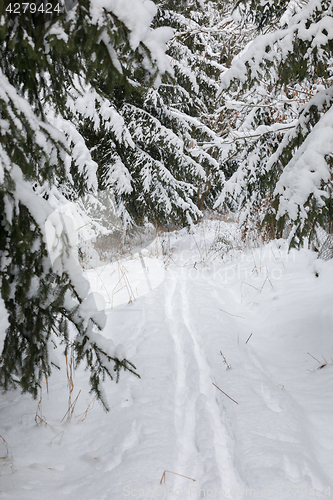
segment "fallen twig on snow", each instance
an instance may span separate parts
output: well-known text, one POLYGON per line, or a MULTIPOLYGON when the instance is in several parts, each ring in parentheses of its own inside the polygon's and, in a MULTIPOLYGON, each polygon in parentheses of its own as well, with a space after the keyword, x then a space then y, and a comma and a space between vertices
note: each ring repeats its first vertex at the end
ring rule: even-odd
POLYGON ((237 404, 240 404, 232 398, 218 387, 215 383, 212 383, 216 388, 230 399, 237 404))
POLYGON ((229 365, 225 357, 222 352, 223 351, 220 351, 220 355, 222 356, 224 364, 226 365, 226 370, 231 369, 231 365, 229 365))
POLYGON ((314 359, 320 364, 320 361, 308 352, 307 354, 309 355, 314 359))
POLYGON ((244 319, 245 319, 245 317, 233 314, 221 309, 220 308, 221 311, 233 316, 238 317, 244 319))
POLYGON ((252 332, 248 338, 245 343, 247 344, 251 337, 252 337, 253 333, 252 332))
POLYGON ((162 475, 162 477, 160 481, 160 485, 161 483, 162 485, 163 479, 165 483, 165 474, 166 472, 171 473, 175 475, 177 475, 191 480, 195 482, 196 480, 187 476, 174 472, 166 470, 165 470, 162 475))

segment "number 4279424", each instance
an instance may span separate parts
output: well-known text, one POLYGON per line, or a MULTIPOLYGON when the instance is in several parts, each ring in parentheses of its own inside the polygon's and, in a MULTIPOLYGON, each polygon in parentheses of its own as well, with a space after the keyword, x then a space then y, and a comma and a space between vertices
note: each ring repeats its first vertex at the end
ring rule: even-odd
POLYGON ((48 14, 55 13, 59 14, 62 12, 61 5, 58 3, 54 5, 50 3, 45 3, 47 4, 42 3, 38 5, 32 2, 24 2, 20 3, 11 3, 6 7, 6 11, 13 14, 36 13, 38 12, 48 14))

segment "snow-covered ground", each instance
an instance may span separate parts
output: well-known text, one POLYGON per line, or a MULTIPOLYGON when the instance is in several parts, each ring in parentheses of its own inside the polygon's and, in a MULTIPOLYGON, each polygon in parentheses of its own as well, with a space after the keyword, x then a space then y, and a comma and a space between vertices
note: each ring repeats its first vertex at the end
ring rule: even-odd
POLYGON ((124 346, 127 358, 137 366, 141 379, 122 372, 118 385, 107 381, 104 386, 110 409, 107 414, 89 393, 88 374, 81 366, 75 373, 72 401, 79 393, 72 421, 62 420, 67 410, 68 391, 65 367, 54 373, 42 391, 40 403, 15 391, 0 396, 0 498, 20 500, 120 500, 124 498, 272 498, 311 499, 333 495, 333 261, 319 261, 315 253, 305 250, 288 253, 284 241, 273 242, 255 249, 240 249, 236 227, 230 223, 206 220, 190 234, 184 230, 165 235, 141 252, 87 274, 93 287, 104 295, 109 308, 105 335, 124 346))

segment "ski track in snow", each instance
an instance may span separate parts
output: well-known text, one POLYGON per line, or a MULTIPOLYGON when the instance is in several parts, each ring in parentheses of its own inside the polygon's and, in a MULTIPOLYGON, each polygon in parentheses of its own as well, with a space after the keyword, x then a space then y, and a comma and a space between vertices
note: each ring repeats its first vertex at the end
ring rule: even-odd
POLYGON ((179 492, 179 499, 182 491, 190 491, 194 494, 205 496, 209 490, 216 491, 229 491, 236 483, 234 472, 230 465, 230 460, 228 452, 226 431, 220 411, 215 398, 209 366, 196 338, 197 332, 191 323, 191 310, 188 300, 186 284, 186 273, 172 271, 167 284, 166 313, 169 323, 169 328, 175 347, 177 377, 175 403, 175 427, 178 435, 179 453, 174 472, 185 475, 196 481, 189 486, 189 480, 176 476, 173 487, 173 492, 179 492))
MULTIPOLYGON (((140 381, 129 374, 121 374, 119 385, 108 383, 105 387, 111 411, 106 415, 96 403, 83 423, 59 424, 66 410, 66 381, 63 372, 54 374, 49 381, 50 396, 44 396, 42 411, 49 425, 35 426, 36 401, 14 392, 2 396, 0 430, 8 445, 0 442, 0 456, 7 454, 1 469, 0 498, 15 500, 57 500, 64 497, 73 500, 113 500, 162 497, 168 499, 235 498, 312 500, 316 497, 330 498, 324 493, 330 485, 333 495, 332 363, 320 369, 307 351, 319 358, 324 354, 329 358, 331 352, 333 316, 331 304, 333 273, 333 262, 318 263, 311 252, 298 252, 296 261, 272 261, 273 247, 264 256, 258 248, 246 259, 215 265, 197 264, 201 232, 199 227, 192 250, 190 236, 183 232, 179 240, 173 242, 184 262, 176 260, 176 251, 163 281, 150 292, 128 305, 122 305, 109 312, 106 335, 125 346, 127 357, 135 363, 142 377, 140 381), (271 266, 281 269, 280 279, 266 279, 271 266), (215 387, 213 383, 236 401, 231 401, 215 387), (146 493, 164 487, 162 494, 146 493), (319 270, 320 278, 315 278, 314 265, 319 270), (160 480, 165 469, 164 482, 160 487, 160 480), (225 365, 221 352, 231 367, 225 365)), ((87 376, 81 367, 75 377, 76 394, 81 386, 87 392, 87 376)), ((84 411, 92 397, 88 394, 79 396, 77 413, 84 411)), ((205 253, 209 247, 204 234, 205 253)))

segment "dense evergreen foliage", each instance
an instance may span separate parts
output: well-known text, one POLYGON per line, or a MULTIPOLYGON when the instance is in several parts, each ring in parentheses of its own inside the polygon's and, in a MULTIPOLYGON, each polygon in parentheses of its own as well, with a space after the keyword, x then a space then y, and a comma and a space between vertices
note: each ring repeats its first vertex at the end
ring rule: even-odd
MULTIPOLYGON (((255 218, 260 230, 265 225, 269 237, 288 235, 291 245, 300 245, 306 237, 315 240, 318 227, 330 231, 332 220, 331 193, 332 140, 331 116, 332 110, 332 26, 333 20, 331 2, 319 1, 278 3, 253 1, 251 5, 251 11, 260 33, 239 59, 235 60, 230 70, 225 75, 221 97, 224 108, 233 110, 233 125, 230 131, 231 144, 229 154, 235 164, 236 171, 224 187, 220 203, 227 201, 243 208, 243 220, 248 227, 252 227, 255 218)), ((248 2, 243 9, 248 13, 248 2)))
POLYGON ((65 8, 49 15, 28 8, 17 16, 6 1, 0 4, 0 243, 1 293, 8 315, 9 323, 0 362, 0 385, 6 390, 16 385, 36 396, 41 380, 51 374, 53 345, 61 343, 65 352, 74 344, 77 363, 85 359, 90 370, 92 388, 102 400, 100 383, 106 376, 118 378, 121 367, 135 373, 135 367, 125 359, 118 359, 116 347, 97 333, 105 327, 105 314, 98 310, 79 266, 74 238, 57 213, 65 203, 101 191, 112 204, 125 227, 151 222, 160 226, 171 223, 190 226, 201 218, 204 210, 226 206, 240 211, 246 234, 252 234, 255 229, 270 238, 288 236, 291 245, 301 245, 306 238, 316 239, 319 228, 332 232, 332 157, 333 153, 332 112, 333 94, 332 85, 333 14, 331 2, 320 0, 279 1, 157 0, 113 0, 112 5, 106 0, 79 0, 68 13, 65 8))
MULTIPOLYGON (((152 24, 156 30, 170 38, 167 44, 167 53, 170 66, 156 86, 143 82, 131 92, 119 89, 110 99, 114 114, 101 122, 100 128, 96 129, 94 116, 77 116, 81 134, 87 139, 92 156, 99 166, 98 170, 99 188, 112 190, 119 206, 119 213, 128 224, 142 223, 146 220, 160 225, 171 222, 179 224, 190 224, 199 218, 205 205, 210 206, 220 189, 224 178, 219 161, 220 150, 218 146, 221 142, 214 130, 214 119, 215 101, 219 77, 224 68, 220 61, 231 55, 221 55, 217 46, 223 46, 223 37, 231 20, 226 18, 228 12, 212 2, 205 2, 205 10, 199 2, 181 4, 174 2, 156 2, 158 11, 152 24)), ((101 114, 97 104, 93 114, 101 114)))
MULTIPOLYGON (((1 357, 0 382, 4 390, 17 385, 35 395, 43 377, 48 377, 51 371, 53 337, 57 336, 67 350, 69 345, 75 345, 77 363, 85 359, 90 370, 92 388, 101 399, 100 382, 106 376, 118 378, 120 368, 135 371, 130 362, 118 359, 112 342, 104 339, 97 332, 105 326, 105 314, 97 310, 87 282, 81 276, 71 238, 57 218, 52 215, 63 196, 74 198, 97 187, 97 165, 92 159, 84 139, 76 128, 70 95, 84 95, 86 88, 93 89, 101 100, 119 88, 129 90, 135 83, 134 79, 154 79, 157 71, 149 49, 142 41, 139 33, 131 32, 115 12, 108 11, 97 3, 81 0, 69 13, 43 18, 29 11, 17 13, 11 11, 8 0, 0 5, 0 125, 1 207, 1 294, 7 310, 9 324, 1 357), (59 256, 56 267, 51 260, 47 247, 47 228, 54 233, 53 243, 58 247, 59 256), (69 335, 68 322, 76 327, 75 337, 69 335)), ((148 23, 148 44, 151 13, 143 12, 148 23)))

